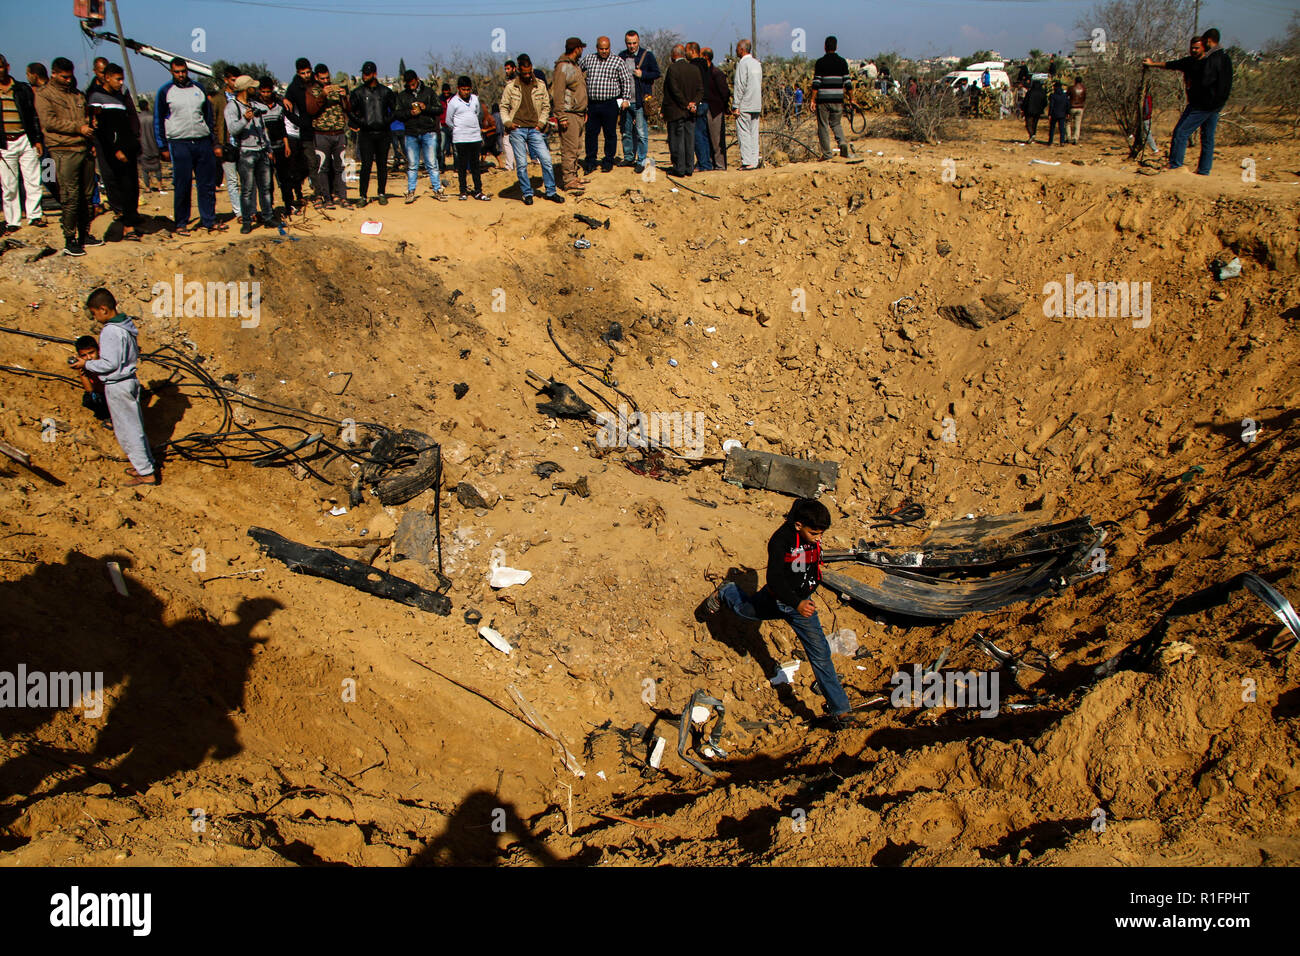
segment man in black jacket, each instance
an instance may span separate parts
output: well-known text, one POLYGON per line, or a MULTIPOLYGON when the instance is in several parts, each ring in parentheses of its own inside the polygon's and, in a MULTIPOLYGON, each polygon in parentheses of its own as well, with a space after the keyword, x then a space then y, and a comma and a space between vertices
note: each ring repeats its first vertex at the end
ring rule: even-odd
POLYGON ((309 88, 315 85, 311 62, 308 58, 300 57, 295 62, 295 78, 288 84, 283 102, 286 117, 298 131, 298 135, 290 140, 290 167, 299 183, 310 177, 310 169, 314 164, 314 141, 313 118, 320 110, 322 105, 320 101, 309 95, 309 88))
POLYGON ((821 692, 825 698, 833 726, 843 726, 848 720, 851 708, 831 659, 831 652, 811 597, 821 579, 821 537, 832 521, 828 509, 815 499, 798 499, 792 507, 786 519, 769 540, 766 585, 752 597, 745 595, 733 581, 721 585, 705 602, 704 607, 710 613, 718 613, 723 602, 738 616, 751 622, 784 618, 795 631, 811 666, 821 692))
POLYGON ((662 113, 668 128, 668 141, 672 163, 671 173, 676 176, 692 176, 695 164, 694 143, 697 105, 704 99, 704 87, 700 72, 696 65, 686 58, 684 45, 678 44, 672 48, 669 67, 665 76, 662 113))
POLYGON ((1029 143, 1034 143, 1039 122, 1047 106, 1047 95, 1040 80, 1033 80, 1024 98, 1022 106, 1029 143))
POLYGON ((380 205, 386 205, 387 160, 391 139, 390 128, 395 115, 396 97, 392 90, 378 82, 376 64, 368 60, 361 68, 362 85, 351 92, 350 127, 357 132, 357 143, 360 165, 360 199, 363 204, 367 202, 371 164, 377 164, 378 192, 377 198, 380 205))
POLYGON ((423 158, 430 180, 434 198, 440 201, 447 201, 441 185, 437 152, 437 137, 440 124, 441 103, 435 91, 421 81, 415 71, 408 69, 404 76, 405 88, 396 97, 396 118, 404 122, 405 144, 407 163, 407 188, 405 203, 415 202, 421 158, 423 158))
POLYGON ((41 227, 45 225, 42 212, 43 191, 40 166, 44 148, 43 138, 35 107, 33 91, 29 85, 10 77, 8 61, 0 54, 0 189, 3 195, 3 209, 7 232, 19 229, 23 211, 19 201, 19 186, 21 181, 28 219, 31 225, 41 227))
POLYGON ((95 90, 87 96, 87 108, 91 116, 96 150, 99 155, 110 207, 114 210, 122 227, 122 238, 138 241, 138 208, 139 186, 137 163, 140 152, 139 126, 134 102, 124 91, 123 67, 109 62, 95 90))
POLYGON ((1196 174, 1208 176, 1212 168, 1215 137, 1219 115, 1231 92, 1233 70, 1230 58, 1219 46, 1220 33, 1212 27, 1201 36, 1207 53, 1202 60, 1191 56, 1167 62, 1144 59, 1144 66, 1183 71, 1187 79, 1188 103, 1175 127, 1169 153, 1169 171, 1182 169, 1188 139, 1197 129, 1201 129, 1201 148, 1196 174))

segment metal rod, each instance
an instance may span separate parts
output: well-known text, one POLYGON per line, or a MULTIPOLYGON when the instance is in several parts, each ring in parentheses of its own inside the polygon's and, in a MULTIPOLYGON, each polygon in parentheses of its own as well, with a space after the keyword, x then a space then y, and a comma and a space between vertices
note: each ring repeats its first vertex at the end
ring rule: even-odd
POLYGON ((129 87, 130 95, 134 101, 139 95, 139 91, 134 79, 126 46, 123 37, 123 32, 118 10, 117 0, 110 0, 119 44, 123 58, 123 64, 129 87))

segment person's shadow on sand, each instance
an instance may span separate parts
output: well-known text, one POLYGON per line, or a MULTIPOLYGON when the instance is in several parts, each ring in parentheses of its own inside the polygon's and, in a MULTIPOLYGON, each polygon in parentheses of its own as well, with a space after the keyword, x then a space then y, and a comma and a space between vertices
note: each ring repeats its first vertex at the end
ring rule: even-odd
POLYGON ((49 737, 60 707, 0 707, 0 737, 24 742, 19 754, 0 763, 0 827, 8 826, 34 801, 107 782, 120 792, 138 792, 179 772, 195 769, 208 759, 229 759, 243 750, 230 714, 242 709, 256 639, 250 635, 253 627, 283 605, 270 598, 247 599, 237 607, 238 622, 225 627, 199 617, 167 623, 163 603, 129 575, 130 558, 114 555, 97 558, 71 551, 63 563, 41 565, 21 579, 0 583, 0 607, 7 609, 0 634, 0 672, 16 673, 20 664, 28 671, 98 673, 105 691, 117 687, 116 701, 103 703, 102 725, 90 750, 54 746, 34 738, 49 737), (127 573, 128 598, 117 595, 104 568, 106 560, 117 560, 127 573), (114 760, 112 770, 96 766, 114 760))

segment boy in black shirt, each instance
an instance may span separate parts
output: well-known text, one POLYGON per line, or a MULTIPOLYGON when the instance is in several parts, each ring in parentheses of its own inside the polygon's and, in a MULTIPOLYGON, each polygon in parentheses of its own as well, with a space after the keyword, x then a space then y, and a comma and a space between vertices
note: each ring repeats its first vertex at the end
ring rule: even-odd
POLYGON ((833 727, 847 724, 851 709, 831 660, 831 652, 811 597, 821 578, 821 537, 832 520, 825 505, 813 499, 799 499, 768 543, 767 584, 750 598, 731 582, 721 585, 705 602, 708 612, 716 613, 724 602, 740 617, 753 621, 783 618, 790 624, 802 645, 827 704, 833 727))

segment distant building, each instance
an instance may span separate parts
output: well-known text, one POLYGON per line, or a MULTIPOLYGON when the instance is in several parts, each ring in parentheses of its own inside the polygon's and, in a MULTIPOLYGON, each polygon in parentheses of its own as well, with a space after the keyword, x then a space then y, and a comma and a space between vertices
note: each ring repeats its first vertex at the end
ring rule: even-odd
POLYGON ((1097 51, 1093 50, 1093 40, 1089 38, 1075 40, 1071 53, 1065 60, 1076 68, 1086 68, 1097 62, 1100 58, 1112 56, 1119 51, 1120 45, 1112 41, 1106 42, 1104 50, 1097 51))

